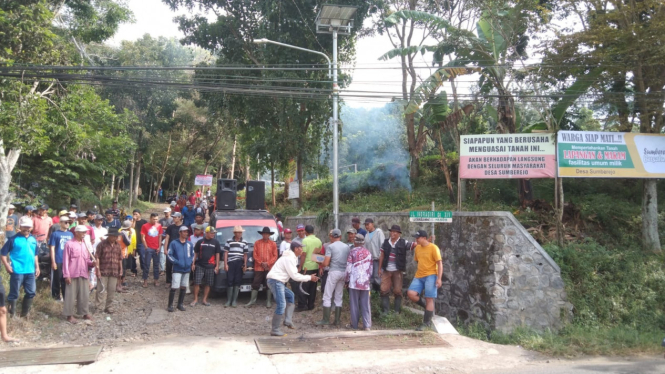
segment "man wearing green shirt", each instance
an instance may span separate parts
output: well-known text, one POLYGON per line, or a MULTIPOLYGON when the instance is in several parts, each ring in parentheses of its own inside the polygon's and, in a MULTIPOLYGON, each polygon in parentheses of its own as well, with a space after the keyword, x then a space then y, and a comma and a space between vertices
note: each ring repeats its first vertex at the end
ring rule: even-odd
MULTIPOLYGON (((306 275, 319 275, 319 263, 312 259, 312 254, 320 254, 322 247, 322 242, 314 234, 314 228, 312 225, 308 225, 304 228, 307 236, 302 240, 303 252, 300 259, 300 272, 306 275)), ((309 295, 301 293, 298 294, 298 306, 297 311, 312 310, 315 304, 317 288, 317 282, 302 282, 302 290, 309 295)))

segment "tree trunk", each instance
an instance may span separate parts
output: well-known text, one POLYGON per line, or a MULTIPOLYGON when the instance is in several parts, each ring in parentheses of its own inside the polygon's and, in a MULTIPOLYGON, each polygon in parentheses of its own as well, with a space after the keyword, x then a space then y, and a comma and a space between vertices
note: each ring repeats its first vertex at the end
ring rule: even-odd
POLYGON ((441 128, 432 130, 436 133, 438 146, 441 156, 441 160, 442 170, 444 174, 449 195, 449 201, 453 204, 455 201, 455 197, 454 190, 452 184, 450 172, 447 164, 446 159, 445 151, 443 147, 441 133, 441 128))
POLYGON ((408 148, 410 156, 410 178, 413 183, 419 177, 419 157, 420 155, 417 149, 417 141, 415 131, 415 119, 413 114, 407 114, 404 120, 406 124, 407 130, 407 136, 408 148))
POLYGON ((250 159, 248 155, 247 157, 245 169, 245 182, 251 180, 250 171, 250 159))
POLYGON ((299 189, 298 194, 298 199, 296 199, 299 208, 301 206, 303 199, 303 187, 302 174, 303 176, 302 167, 302 159, 301 155, 298 155, 296 163, 297 163, 296 168, 296 172, 298 185, 299 189))
POLYGON ((112 198, 114 194, 115 180, 115 174, 112 174, 112 181, 111 183, 110 194, 112 198))
POLYGON ((274 163, 275 162, 271 163, 271 188, 272 206, 274 207, 276 206, 275 187, 275 178, 274 167, 274 163))
POLYGON ((133 190, 133 185, 134 177, 133 179, 134 173, 134 155, 132 155, 132 158, 130 164, 130 169, 129 184, 130 182, 128 197, 128 205, 131 210, 132 205, 133 195, 134 188, 133 190))
POLYGON ((133 202, 138 203, 139 190, 140 182, 141 170, 142 160, 142 156, 143 156, 141 152, 138 152, 136 160, 136 171, 134 176, 133 191, 130 192, 133 194, 133 202))
POLYGON ((152 175, 150 177, 150 185, 148 199, 149 202, 154 202, 153 200, 156 200, 156 193, 153 199, 153 192, 157 192, 156 191, 154 188, 154 179, 152 175))
MULTIPOLYGON (((204 175, 207 175, 208 170, 209 166, 209 163, 206 163, 204 170, 204 175)), ((201 195, 204 196, 205 196, 205 191, 206 187, 205 185, 201 187, 201 195)))
POLYGON ((219 168, 218 171, 217 175, 217 179, 220 179, 222 177, 223 171, 223 163, 221 163, 219 168))
POLYGON ((647 249, 654 251, 660 251, 661 247, 658 230, 657 192, 657 179, 643 179, 643 186, 642 209, 642 234, 644 245, 647 249))
POLYGON ((5 240, 5 232, 4 228, 6 224, 7 213, 9 204, 13 198, 13 194, 8 191, 11 183, 11 174, 21 153, 21 149, 10 149, 6 156, 3 140, 0 137, 0 228, 0 243, 4 244, 5 240))
POLYGON ((234 136, 234 140, 232 152, 232 160, 231 164, 230 175, 228 179, 235 179, 234 175, 235 173, 236 153, 237 142, 237 138, 238 137, 234 136))
POLYGON ((563 178, 555 178, 556 200, 555 204, 556 208, 556 212, 557 234, 557 240, 559 247, 563 247, 565 243, 564 241, 565 237, 565 229, 563 223, 564 203, 563 178))
MULTIPOLYGON (((169 133, 169 138, 166 155, 161 168, 157 186, 161 186, 162 185, 167 169, 169 157, 170 157, 172 141, 172 135, 173 134, 169 133)), ((166 191, 163 191, 163 192, 166 197, 166 191)))

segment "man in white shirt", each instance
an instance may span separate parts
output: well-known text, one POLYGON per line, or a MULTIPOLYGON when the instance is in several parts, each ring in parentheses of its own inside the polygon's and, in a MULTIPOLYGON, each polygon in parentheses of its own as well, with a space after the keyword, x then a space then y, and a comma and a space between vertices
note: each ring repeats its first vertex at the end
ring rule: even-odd
POLYGON ((289 328, 295 328, 292 319, 295 308, 295 300, 294 293, 286 287, 286 283, 291 279, 297 282, 317 282, 319 278, 315 274, 305 275, 298 273, 297 266, 297 259, 302 255, 303 249, 301 244, 297 242, 292 242, 289 250, 286 250, 280 258, 274 264, 267 276, 267 283, 274 297, 276 304, 276 308, 273 316, 271 336, 283 336, 285 335, 281 330, 282 323, 289 328))
POLYGON ((385 240, 385 236, 382 230, 376 227, 372 218, 367 218, 364 223, 367 233, 365 236, 365 248, 371 253, 373 262, 373 269, 371 283, 374 291, 380 291, 381 279, 378 273, 379 265, 379 261, 381 250, 381 246, 385 240))

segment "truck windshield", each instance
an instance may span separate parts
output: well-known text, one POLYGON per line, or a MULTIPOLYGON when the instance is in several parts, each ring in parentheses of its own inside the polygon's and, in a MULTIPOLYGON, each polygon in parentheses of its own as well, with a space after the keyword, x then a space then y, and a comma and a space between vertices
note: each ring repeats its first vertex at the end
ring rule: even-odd
MULTIPOLYGON (((247 242, 251 246, 253 246, 254 242, 258 240, 262 239, 262 235, 257 232, 262 230, 264 226, 242 226, 245 231, 243 234, 243 240, 247 242)), ((233 237, 233 227, 223 227, 217 229, 216 237, 222 246, 226 243, 226 241, 233 237)), ((277 228, 275 227, 269 227, 273 233, 270 240, 277 241, 278 237, 277 228)))

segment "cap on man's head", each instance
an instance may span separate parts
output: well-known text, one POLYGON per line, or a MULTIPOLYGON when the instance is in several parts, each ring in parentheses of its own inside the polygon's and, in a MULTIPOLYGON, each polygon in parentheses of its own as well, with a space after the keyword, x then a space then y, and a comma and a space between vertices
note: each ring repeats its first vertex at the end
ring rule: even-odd
POLYGON ((33 223, 32 219, 29 218, 31 217, 24 216, 19 219, 19 227, 28 227, 32 228, 33 227, 33 223))
POLYGON ((77 219, 77 214, 74 212, 69 212, 69 215, 70 219, 75 220, 73 219, 77 219))
POLYGON ((31 205, 29 205, 25 207, 25 210, 28 211, 33 211, 36 209, 31 205))
POLYGON ((391 231, 392 233, 392 231, 396 232, 401 233, 401 227, 398 225, 392 225, 389 231, 391 231))
POLYGON ((183 217, 181 216, 183 215, 179 212, 175 212, 172 216, 175 218, 183 217))
POLYGON ((358 223, 358 224, 360 223, 360 219, 357 217, 353 217, 352 219, 352 223, 358 223))
POLYGON ((93 215, 96 213, 91 210, 88 210, 86 213, 86 215, 93 215))
POLYGON ((285 230, 284 228, 284 233, 292 233, 292 230, 290 228, 286 228, 285 230))
POLYGON ((298 248, 302 248, 302 244, 298 242, 293 241, 292 243, 291 241, 290 248, 292 250, 294 250, 298 248))
POLYGON ((61 210, 58 214, 59 217, 65 216, 69 216, 69 212, 66 210, 61 210))
POLYGON ((214 227, 210 226, 208 226, 207 228, 206 226, 205 233, 216 233, 216 229, 214 227))
POLYGON ((78 225, 77 227, 76 225, 75 232, 87 232, 88 230, 88 228, 84 225, 78 225))
POLYGON ((357 230, 355 228, 351 227, 347 229, 346 232, 347 233, 351 233, 356 234, 357 232, 357 230))
POLYGON ((170 207, 171 206, 173 207, 177 205, 175 201, 173 201, 170 203, 170 207))
POLYGON ((106 210, 105 213, 107 215, 113 215, 114 212, 113 211, 109 209, 110 210, 106 210))
POLYGON ((77 215, 77 219, 80 219, 87 218, 87 215, 84 213, 78 213, 77 215))
POLYGON ((296 231, 298 231, 305 230, 305 226, 302 224, 298 224, 297 227, 296 231))
POLYGON ((331 236, 334 238, 338 238, 342 236, 342 234, 341 230, 337 229, 333 229, 331 232, 331 236))
POLYGON ((165 208, 163 212, 166 213, 170 213, 171 211, 172 210, 168 207, 166 208, 165 208))
POLYGON ((104 218, 101 214, 97 214, 94 219, 97 220, 103 220, 104 218))
POLYGON ((314 231, 314 227, 311 225, 306 225, 305 227, 305 231, 308 233, 313 233, 314 231))
POLYGON ((355 239, 354 237, 354 242, 360 244, 364 243, 365 242, 364 237, 362 234, 356 234, 355 239))
POLYGON ((68 215, 64 215, 59 217, 61 223, 62 222, 69 222, 71 221, 68 215))
POLYGON ((422 237, 427 238, 428 236, 426 231, 424 230, 418 230, 413 236, 414 238, 418 238, 422 237))
POLYGON ((126 220, 124 221, 123 221, 121 229, 126 230, 126 229, 130 229, 132 224, 132 221, 126 220))
POLYGON ((48 210, 49 208, 50 207, 46 204, 42 204, 44 205, 40 206, 40 209, 44 210, 48 210))
POLYGON ((15 209, 16 208, 13 204, 9 204, 8 210, 9 209, 15 209))
POLYGON ((363 224, 374 223, 374 220, 371 218, 366 218, 364 222, 365 223, 363 224))
POLYGON ((204 229, 203 225, 195 225, 193 226, 195 230, 202 230, 204 229))
POLYGON ((189 231, 189 228, 186 226, 181 226, 179 230, 179 232, 185 231, 189 231))
POLYGON ((78 208, 76 204, 71 204, 70 207, 70 209, 73 208, 77 209, 78 208))

